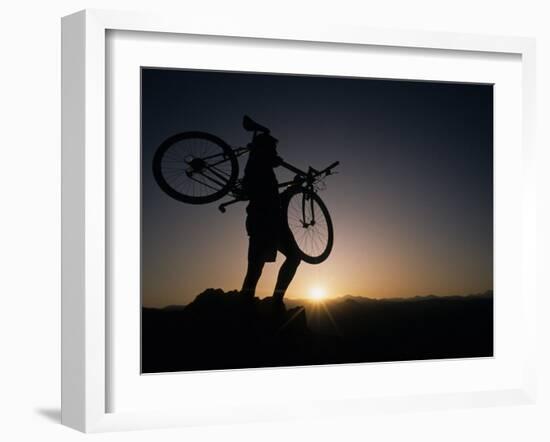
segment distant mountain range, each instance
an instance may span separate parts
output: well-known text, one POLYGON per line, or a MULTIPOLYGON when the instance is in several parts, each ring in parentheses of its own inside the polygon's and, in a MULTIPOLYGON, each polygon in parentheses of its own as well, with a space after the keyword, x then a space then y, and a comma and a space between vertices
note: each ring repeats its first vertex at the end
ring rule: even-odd
MULTIPOLYGON (((375 298, 356 295, 346 295, 326 298, 321 301, 325 304, 332 304, 350 300, 361 303, 384 302, 396 302, 419 301, 435 299, 440 298, 450 300, 459 300, 465 298, 486 298, 488 299, 493 297, 493 290, 489 290, 480 293, 445 295, 427 294, 429 295, 418 295, 406 297, 375 298)), ((293 298, 285 298, 285 304, 289 306, 295 306, 314 303, 319 303, 320 301, 310 298, 293 298)), ((163 310, 170 311, 179 311, 184 309, 187 305, 176 305, 178 304, 162 307, 163 310)), ((227 293, 237 293, 237 291, 231 291, 227 293)))

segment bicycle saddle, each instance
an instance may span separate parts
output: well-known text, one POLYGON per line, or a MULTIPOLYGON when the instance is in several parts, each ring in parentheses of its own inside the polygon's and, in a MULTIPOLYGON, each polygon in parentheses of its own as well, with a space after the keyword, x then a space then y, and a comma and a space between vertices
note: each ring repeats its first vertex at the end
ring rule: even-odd
POLYGON ((248 131, 259 132, 266 133, 264 134, 269 134, 270 130, 267 128, 252 120, 249 116, 245 115, 243 118, 243 128, 248 131))

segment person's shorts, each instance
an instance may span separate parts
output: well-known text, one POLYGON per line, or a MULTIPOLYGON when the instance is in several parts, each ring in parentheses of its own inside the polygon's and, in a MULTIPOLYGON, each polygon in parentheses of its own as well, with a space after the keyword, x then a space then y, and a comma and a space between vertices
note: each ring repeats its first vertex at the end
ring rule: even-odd
POLYGON ((278 220, 271 222, 265 222, 258 223, 250 214, 247 218, 247 231, 249 235, 248 261, 275 262, 278 250, 288 257, 297 254, 296 246, 293 238, 292 233, 284 221, 278 220))

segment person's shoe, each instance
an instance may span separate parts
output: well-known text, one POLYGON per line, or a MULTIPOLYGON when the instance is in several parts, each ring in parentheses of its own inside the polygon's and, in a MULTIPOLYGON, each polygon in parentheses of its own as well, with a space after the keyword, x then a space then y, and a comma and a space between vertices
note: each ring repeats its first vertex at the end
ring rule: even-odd
POLYGON ((253 302, 259 298, 254 297, 256 296, 255 295, 248 292, 241 291, 237 291, 236 294, 239 298, 240 299, 245 302, 253 302))
POLYGON ((273 296, 271 299, 272 308, 275 314, 282 314, 286 313, 286 307, 284 303, 283 298, 282 296, 273 296))
POLYGON ((263 298, 258 304, 258 312, 269 317, 278 316, 286 312, 286 308, 281 298, 276 298, 272 296, 272 297, 263 298))

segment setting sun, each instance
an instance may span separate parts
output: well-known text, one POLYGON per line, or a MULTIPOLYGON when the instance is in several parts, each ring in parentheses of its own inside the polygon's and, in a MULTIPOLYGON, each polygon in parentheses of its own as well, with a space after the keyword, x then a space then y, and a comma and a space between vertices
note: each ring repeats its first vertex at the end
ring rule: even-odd
POLYGON ((326 297, 326 291, 323 287, 317 286, 315 286, 310 289, 310 297, 315 300, 320 300, 326 297))

